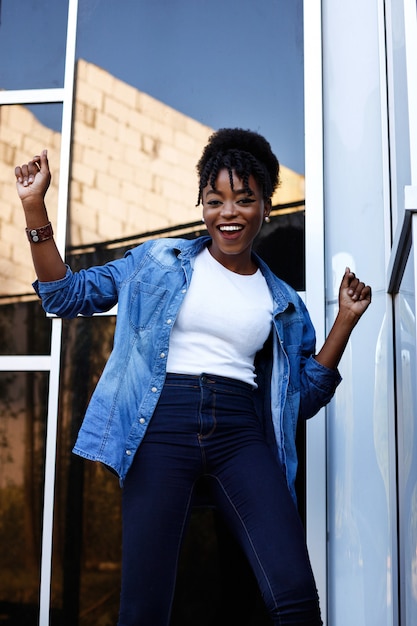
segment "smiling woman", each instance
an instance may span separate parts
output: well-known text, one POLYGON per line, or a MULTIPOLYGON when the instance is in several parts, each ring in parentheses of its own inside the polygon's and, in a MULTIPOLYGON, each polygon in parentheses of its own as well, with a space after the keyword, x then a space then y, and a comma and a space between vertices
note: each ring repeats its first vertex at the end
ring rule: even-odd
MULTIPOLYGON (((378 626, 397 623, 417 624, 416 547, 417 543, 416 244, 417 15, 415 1, 351 2, 284 0, 27 0, 1 4, 0 43, 0 472, 0 620, 24 626, 92 626, 118 623, 121 570, 121 494, 117 478, 100 463, 85 463, 71 452, 87 406, 107 361, 113 369, 100 388, 109 393, 120 380, 119 402, 134 398, 127 444, 119 450, 122 468, 140 468, 125 479, 128 512, 138 492, 142 460, 152 461, 151 449, 172 425, 171 405, 183 413, 182 400, 208 409, 199 414, 197 444, 206 463, 213 462, 211 442, 232 426, 221 451, 248 450, 260 425, 285 479, 282 502, 295 502, 293 476, 299 459, 296 496, 307 531, 320 596, 332 626, 378 626), (50 220, 63 261, 79 276, 125 267, 146 255, 154 271, 125 285, 137 290, 119 301, 144 304, 123 315, 113 342, 117 308, 69 321, 44 313, 31 285, 36 276, 27 246, 53 249, 50 220), (224 163, 200 188, 207 227, 201 221, 194 166, 214 129, 237 127, 263 133, 280 159, 281 184, 272 196, 271 223, 262 225, 249 256, 250 241, 269 206, 270 194, 252 169, 247 178, 236 163, 231 175, 224 163), (304 365, 313 369, 312 386, 331 365, 331 381, 351 314, 365 307, 371 295, 345 266, 364 269, 375 282, 377 300, 350 342, 341 369, 345 382, 324 416, 306 426, 302 418, 294 447, 295 415, 310 416, 316 407, 296 399, 304 365), (52 168, 47 211, 32 212, 27 242, 24 214, 17 208, 15 168, 49 171, 46 159, 32 159, 46 148, 52 168), (311 327, 303 302, 282 280, 301 293, 323 339, 329 323, 338 321, 323 352, 314 355, 311 327), (134 448, 156 404, 148 445, 135 455, 134 448), (224 414, 231 387, 236 409, 219 425, 217 408, 224 414), (304 136, 306 141, 307 207, 304 212, 304 136), (154 321, 159 320, 160 342, 149 339, 154 321), (124 344, 125 332, 139 333, 142 340, 124 344), (248 410, 248 396, 256 398, 256 419, 248 410), (274 331, 253 358, 271 323, 274 331), (198 371, 178 373, 181 361, 198 371), (146 378, 150 362, 155 368, 155 380, 146 378), (151 359, 142 362, 143 351, 154 348, 151 359), (292 418, 273 421, 281 409, 292 418), (210 359, 217 374, 203 372, 210 359), (169 289, 171 275, 182 282, 169 289), (298 434, 306 435, 306 456, 298 434), (343 275, 341 301, 338 277, 343 275)), ((170 626, 257 625, 268 623, 253 575, 241 550, 224 519, 230 509, 225 492, 241 505, 246 487, 262 500, 268 487, 250 458, 240 485, 197 482, 188 532, 182 551, 170 626), (226 515, 213 507, 212 488, 226 515)), ((147 517, 149 536, 167 537, 162 524, 174 520, 164 507, 177 497, 176 475, 156 467, 163 500, 159 516, 147 517)), ((125 413, 117 402, 100 403, 89 433, 96 436, 107 405, 109 439, 125 413)), ((167 443, 174 460, 188 435, 186 430, 167 443)), ((134 596, 148 597, 149 581, 138 579, 134 596)), ((132 540, 146 528, 132 515, 132 540)), ((148 571, 159 566, 156 542, 148 571)), ((269 504, 255 507, 257 515, 275 510, 269 504)), ((266 531, 258 537, 277 549, 266 531)), ((187 429, 195 417, 175 425, 187 429)), ((119 285, 106 276, 103 285, 119 285)))
POLYGON ((270 214, 270 200, 266 202, 255 178, 251 175, 248 181, 248 190, 243 189, 242 182, 233 171, 230 178, 230 175, 227 169, 221 169, 217 176, 215 190, 209 185, 203 189, 203 218, 212 241, 209 250, 213 257, 228 269, 239 274, 254 274, 257 270, 257 266, 252 257, 252 245, 261 228, 264 219, 270 214))
MULTIPOLYGON (((100 265, 122 255, 133 241, 149 239, 149 232, 171 236, 178 232, 194 240, 203 229, 196 205, 195 167, 204 144, 214 128, 232 124, 265 132, 287 165, 297 171, 295 192, 287 193, 287 177, 276 203, 303 199, 303 93, 302 1, 233 2, 180 0, 151 2, 126 0, 123 12, 116 0, 83 2, 69 1, 38 0, 26 3, 24 21, 16 3, 2 3, 0 55, 8 60, 0 76, 2 90, 16 90, 16 104, 2 105, 0 133, 2 163, 7 170, 47 148, 53 168, 47 213, 42 223, 30 222, 31 230, 38 230, 52 220, 55 232, 68 244, 66 259, 73 266, 89 265, 78 251, 94 250, 94 264, 100 265), (73 112, 58 99, 65 98, 65 31, 73 38, 76 21, 76 67, 68 72, 74 87, 73 112), (246 75, 257 75, 257 89, 237 87, 229 68, 244 67, 246 75), (60 176, 66 165, 59 162, 68 136, 72 136, 70 178, 60 176), (61 188, 69 189, 68 220, 56 216, 61 188), (44 52, 30 68, 24 62, 35 48, 44 52), (242 32, 245 38, 263 42, 262 47, 242 45, 242 32), (239 45, 230 45, 231 24, 239 37, 239 45), (201 45, 202 25, 205 40, 216 38, 216 46, 201 45), (278 68, 277 60, 285 55, 286 65, 278 68), (68 233, 62 237, 62 226, 68 222, 68 233)), ((48 469, 48 476, 57 475, 57 494, 54 513, 53 543, 60 548, 53 552, 51 619, 66 624, 87 626, 100 620, 116 621, 118 607, 119 567, 120 524, 118 487, 111 474, 98 469, 84 469, 70 453, 74 433, 110 349, 114 317, 91 320, 81 318, 65 329, 65 372, 60 381, 59 471, 48 469), (99 510, 93 521, 90 511, 99 510)), ((34 277, 30 257, 21 248, 29 243, 18 235, 25 226, 16 208, 13 180, 1 196, 7 208, 0 216, 0 236, 7 237, 0 273, 2 290, 27 313, 27 341, 22 341, 22 314, 16 314, 12 325, 5 312, 3 350, 45 352, 30 340, 33 321, 41 316, 34 296, 29 308, 24 302, 34 277)), ((236 164, 235 189, 243 192, 236 202, 240 218, 222 218, 221 242, 239 246, 232 278, 260 293, 268 311, 271 306, 269 291, 255 288, 261 278, 247 255, 239 252, 259 229, 269 208, 270 193, 256 171, 247 180, 236 164), (259 220, 249 215, 258 206, 259 220)), ((176 600, 173 619, 184 626, 211 620, 221 624, 217 611, 226 616, 229 604, 202 600, 202 585, 191 579, 189 563, 178 587, 185 591, 184 601, 176 600)), ((29 455, 23 457, 9 432, 11 467, 6 476, 24 477, 15 488, 24 494, 31 489, 29 455)), ((190 526, 190 538, 207 534, 211 544, 227 534, 220 557, 224 565, 235 546, 220 520, 216 519, 217 535, 205 516, 204 525, 190 526)), ((230 579, 237 580, 237 570, 243 571, 242 556, 235 553, 233 571, 206 568, 203 575, 217 585, 223 572, 229 582, 216 597, 231 594, 230 579)), ((232 618, 260 624, 264 610, 255 604, 240 605, 241 613, 232 618)), ((267 331, 255 321, 252 334, 252 352, 267 331)), ((235 324, 235 345, 248 343, 240 325, 235 324)), ((56 328, 61 320, 42 319, 51 345, 50 328, 56 328)), ((38 598, 38 562, 29 598, 38 598)), ((6 587, 0 600, 15 600, 14 589, 6 587)), ((42 399, 41 428, 54 421, 47 417, 42 399)), ((44 602, 43 624, 49 614, 49 597, 41 594, 44 602)), ((46 567, 42 575, 44 589, 51 588, 46 567)), ((17 580, 16 566, 12 577, 5 571, 4 580, 17 580)), ((253 381, 253 362, 244 375, 253 381)), ((13 408, 23 429, 22 411, 13 408)), ((245 599, 252 597, 253 582, 245 593, 245 599)), ((1 529, 3 541, 9 543, 9 534, 1 529)), ((39 245, 54 246, 52 238, 39 245)), ((58 373, 57 356, 51 366, 58 373)), ((42 526, 40 516, 32 525, 42 526)), ((37 174, 37 158, 31 164, 37 174)), ((52 379, 50 393, 57 392, 52 379)))
POLYGON ((252 252, 253 243, 270 208, 270 198, 278 179, 279 164, 266 140, 252 130, 222 129, 212 135, 198 164, 209 184, 200 176, 199 182, 209 237, 150 240, 130 250, 122 259, 74 273, 62 260, 49 227, 47 236, 33 237, 48 217, 44 199, 51 179, 46 151, 15 169, 17 189, 25 215, 34 266, 39 279, 34 286, 46 311, 66 319, 103 313, 118 304, 114 347, 89 404, 73 450, 79 456, 102 463, 118 475, 122 488, 122 570, 119 626, 165 626, 170 623, 180 550, 195 500, 197 482, 205 480, 219 516, 241 547, 251 567, 272 623, 278 625, 318 626, 322 624, 318 598, 296 502, 295 483, 297 468, 296 438, 297 420, 310 418, 331 399, 340 380, 337 367, 351 333, 371 301, 371 290, 347 268, 339 286, 339 313, 321 350, 316 354, 314 329, 300 296, 252 252), (213 157, 205 160, 215 145, 213 157))
POLYGON ((203 220, 212 239, 209 249, 214 258, 228 269, 240 274, 254 274, 257 270, 257 265, 252 256, 253 243, 261 228, 263 221, 268 218, 271 210, 272 197, 279 180, 279 163, 268 142, 259 134, 238 129, 222 129, 211 136, 197 167, 200 176, 199 197, 203 204, 203 220))

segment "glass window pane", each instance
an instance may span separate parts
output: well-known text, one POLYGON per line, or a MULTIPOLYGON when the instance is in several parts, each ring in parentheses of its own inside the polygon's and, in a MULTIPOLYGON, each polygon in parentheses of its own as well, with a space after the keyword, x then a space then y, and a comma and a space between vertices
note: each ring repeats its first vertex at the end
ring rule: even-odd
POLYGON ((80 3, 78 19, 76 85, 73 141, 69 244, 74 247, 150 234, 170 234, 173 227, 188 224, 188 232, 201 231, 201 209, 195 207, 197 196, 196 164, 211 130, 224 126, 240 126, 259 131, 267 137, 282 164, 282 184, 273 200, 278 212, 286 203, 299 202, 298 209, 304 211, 304 175, 302 2, 269 1, 261 4, 246 0, 236 3, 185 0, 127 1, 124 12, 114 0, 92 4, 80 3))
POLYGON ((408 93, 406 69, 405 29, 404 16, 404 3, 392 1, 386 4, 388 9, 387 16, 388 26, 387 30, 388 58, 388 79, 390 112, 389 125, 390 129, 391 177, 393 212, 393 225, 395 230, 396 225, 401 222, 404 210, 404 186, 410 183, 410 133, 409 124, 408 93))
POLYGON ((51 332, 51 319, 47 318, 38 300, 32 300, 27 302, 20 300, 3 304, 0 298, 0 355, 44 355, 49 354, 50 350, 51 332))
POLYGON ((1 619, 10 624, 36 624, 38 619, 38 607, 39 589, 44 468, 46 414, 48 387, 48 375, 44 373, 14 373, 0 372, 0 395, 2 399, 0 406, 0 542, 1 548, 0 571, 0 609, 1 619))
POLYGON ((403 579, 401 587, 402 595, 402 612, 406 624, 416 623, 417 619, 417 434, 416 427, 417 401, 416 378, 417 374, 416 351, 416 325, 414 259, 415 247, 414 242, 396 302, 397 310, 397 408, 398 432, 399 504, 400 566, 403 579))
POLYGON ((58 88, 64 85, 64 73, 68 4, 68 0, 25 0, 24 4, 10 0, 6 0, 0 3, 0 57, 3 61, 0 74, 0 90, 51 88, 58 88))
POLYGON ((63 322, 63 344, 61 370, 59 433, 58 441, 57 496, 54 523, 54 547, 52 581, 52 606, 59 626, 78 624, 82 626, 97 624, 101 619, 104 623, 115 624, 117 620, 120 582, 120 487, 117 477, 98 463, 86 462, 71 452, 79 428, 90 396, 111 350, 115 317, 97 317, 93 318, 79 318, 63 322))
POLYGON ((14 171, 15 166, 26 162, 44 148, 48 148, 48 154, 52 164, 52 180, 47 197, 48 210, 51 221, 56 224, 61 137, 60 133, 62 105, 50 104, 46 105, 34 105, 29 108, 21 105, 0 106, 0 243, 2 251, 0 259, 0 296, 34 295, 31 284, 35 278, 29 245, 25 232, 25 221, 22 208, 16 190, 14 171))
POLYGON ((104 72, 211 128, 234 125, 253 128, 266 135, 284 163, 297 171, 303 171, 303 84, 302 1, 296 0, 290 4, 282 0, 270 0, 257 4, 250 0, 226 3, 219 0, 157 0, 151 3, 146 0, 125 0, 123 12, 118 2, 111 0, 107 2, 80 3, 77 38, 77 57, 102 68, 104 72))

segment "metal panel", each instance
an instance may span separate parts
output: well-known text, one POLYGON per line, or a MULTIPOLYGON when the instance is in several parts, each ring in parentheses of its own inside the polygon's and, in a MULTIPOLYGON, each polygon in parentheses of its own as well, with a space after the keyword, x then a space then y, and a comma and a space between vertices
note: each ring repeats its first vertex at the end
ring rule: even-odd
MULTIPOLYGON (((49 394, 46 450, 42 548, 41 567, 40 602, 40 612, 39 623, 43 626, 48 626, 50 618, 50 599, 53 525, 56 447, 58 398, 60 366, 62 320, 54 318, 52 322, 51 367, 49 394)), ((70 165, 71 130, 74 82, 75 48, 78 4, 78 0, 69 0, 65 70, 60 169, 56 242, 60 253, 64 258, 65 250, 68 192, 68 181, 70 165)))
MULTIPOLYGON (((316 329, 318 346, 323 343, 325 334, 325 291, 324 268, 324 222, 323 199, 323 114, 322 91, 322 49, 321 0, 310 0, 304 3, 304 50, 309 52, 304 55, 305 108, 305 168, 306 190, 306 253, 306 303, 316 329)), ((321 410, 318 415, 308 422, 306 448, 306 518, 308 547, 321 603, 323 622, 327 624, 327 554, 326 487, 326 433, 325 410, 321 410)))

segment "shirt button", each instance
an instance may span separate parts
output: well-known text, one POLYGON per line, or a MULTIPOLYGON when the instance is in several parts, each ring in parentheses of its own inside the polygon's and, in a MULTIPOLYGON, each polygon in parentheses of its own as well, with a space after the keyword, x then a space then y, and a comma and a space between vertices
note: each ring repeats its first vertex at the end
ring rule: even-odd
POLYGON ((183 289, 182 289, 181 293, 184 293, 182 294, 186 293, 187 290, 185 288, 183 289))
POLYGON ((131 450, 126 450, 126 455, 130 456, 131 454, 131 450))
POLYGON ((153 393, 157 392, 157 388, 156 387, 152 387, 151 390, 153 393))
POLYGON ((144 424, 146 420, 144 419, 146 418, 140 418, 140 421, 139 419, 140 424, 144 424))
POLYGON ((164 352, 163 351, 160 355, 160 358, 165 358, 165 356, 166 356, 164 352))
POLYGON ((171 319, 167 319, 167 323, 169 326, 172 322, 172 320, 171 319))

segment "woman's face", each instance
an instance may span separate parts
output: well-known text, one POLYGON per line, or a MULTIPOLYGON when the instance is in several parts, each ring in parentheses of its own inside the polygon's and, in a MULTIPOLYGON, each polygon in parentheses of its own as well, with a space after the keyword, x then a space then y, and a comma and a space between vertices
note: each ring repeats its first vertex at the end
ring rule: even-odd
POLYGON ((270 211, 270 202, 264 200, 261 189, 251 174, 248 181, 251 194, 245 192, 243 183, 233 171, 233 190, 230 185, 228 169, 221 169, 217 177, 214 190, 209 183, 203 190, 202 196, 203 210, 203 217, 208 231, 213 241, 209 249, 214 258, 230 270, 243 274, 253 274, 256 270, 256 266, 253 261, 251 255, 252 244, 262 225, 264 218, 270 211))

